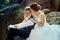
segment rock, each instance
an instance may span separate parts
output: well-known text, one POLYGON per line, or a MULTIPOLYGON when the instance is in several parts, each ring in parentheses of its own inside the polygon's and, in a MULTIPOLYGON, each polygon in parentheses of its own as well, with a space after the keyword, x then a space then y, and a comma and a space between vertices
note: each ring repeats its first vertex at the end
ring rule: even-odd
POLYGON ((49 9, 42 9, 42 11, 46 14, 50 13, 52 11, 49 9))
POLYGON ((51 24, 60 24, 60 12, 52 12, 48 14, 46 14, 47 20, 48 23, 51 24))

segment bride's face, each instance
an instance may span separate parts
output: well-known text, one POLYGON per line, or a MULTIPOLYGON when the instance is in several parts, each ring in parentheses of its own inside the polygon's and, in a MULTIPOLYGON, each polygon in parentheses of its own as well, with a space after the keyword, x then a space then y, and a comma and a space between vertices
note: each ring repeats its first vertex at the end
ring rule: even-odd
POLYGON ((31 9, 31 13, 34 13, 33 9, 31 9))
POLYGON ((31 10, 31 14, 34 14, 38 11, 34 11, 32 8, 31 10))

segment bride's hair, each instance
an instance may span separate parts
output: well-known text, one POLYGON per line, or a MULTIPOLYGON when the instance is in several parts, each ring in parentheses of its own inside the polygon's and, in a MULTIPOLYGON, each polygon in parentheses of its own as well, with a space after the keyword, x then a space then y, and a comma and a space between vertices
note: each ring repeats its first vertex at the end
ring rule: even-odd
POLYGON ((38 11, 41 10, 41 6, 38 4, 34 2, 30 4, 30 8, 34 10, 34 11, 38 11))

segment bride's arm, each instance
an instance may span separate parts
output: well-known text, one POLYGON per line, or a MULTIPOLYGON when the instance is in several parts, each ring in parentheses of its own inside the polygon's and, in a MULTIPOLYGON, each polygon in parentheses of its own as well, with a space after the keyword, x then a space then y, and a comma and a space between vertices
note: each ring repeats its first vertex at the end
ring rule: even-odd
POLYGON ((44 24, 44 15, 41 14, 40 17, 40 22, 37 21, 32 18, 31 17, 31 21, 35 23, 40 26, 43 26, 44 24))
POLYGON ((44 24, 44 15, 41 14, 40 17, 40 22, 37 22, 37 24, 39 24, 41 26, 45 25, 44 24))

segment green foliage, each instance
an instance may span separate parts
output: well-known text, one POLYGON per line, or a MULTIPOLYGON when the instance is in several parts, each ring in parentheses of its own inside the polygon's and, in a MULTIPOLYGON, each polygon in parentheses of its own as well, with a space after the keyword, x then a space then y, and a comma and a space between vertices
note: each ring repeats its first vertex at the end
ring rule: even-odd
POLYGON ((50 13, 52 11, 49 9, 42 9, 42 11, 46 14, 50 13))
POLYGON ((60 0, 56 0, 55 4, 58 5, 60 5, 60 0))
POLYGON ((5 0, 6 5, 8 2, 9 4, 9 0, 5 0))
POLYGON ((14 24, 20 23, 23 19, 23 9, 19 9, 21 8, 15 10, 10 14, 14 14, 12 15, 10 15, 9 17, 10 21, 9 19, 8 24, 14 24), (9 22, 10 22, 11 23, 9 23, 9 22))
MULTIPOLYGON (((15 10, 11 11, 10 15, 8 15, 8 18, 3 19, 7 21, 2 21, 2 24, 0 30, 0 40, 5 40, 7 35, 6 34, 6 29, 5 29, 8 25, 12 24, 16 24, 22 22, 23 18, 23 7, 22 9, 18 8, 19 9, 13 9, 15 10)), ((8 11, 8 13, 9 13, 9 12, 8 11)))
POLYGON ((46 14, 47 20, 48 23, 51 24, 59 24, 60 20, 60 12, 52 12, 48 14, 46 14))

